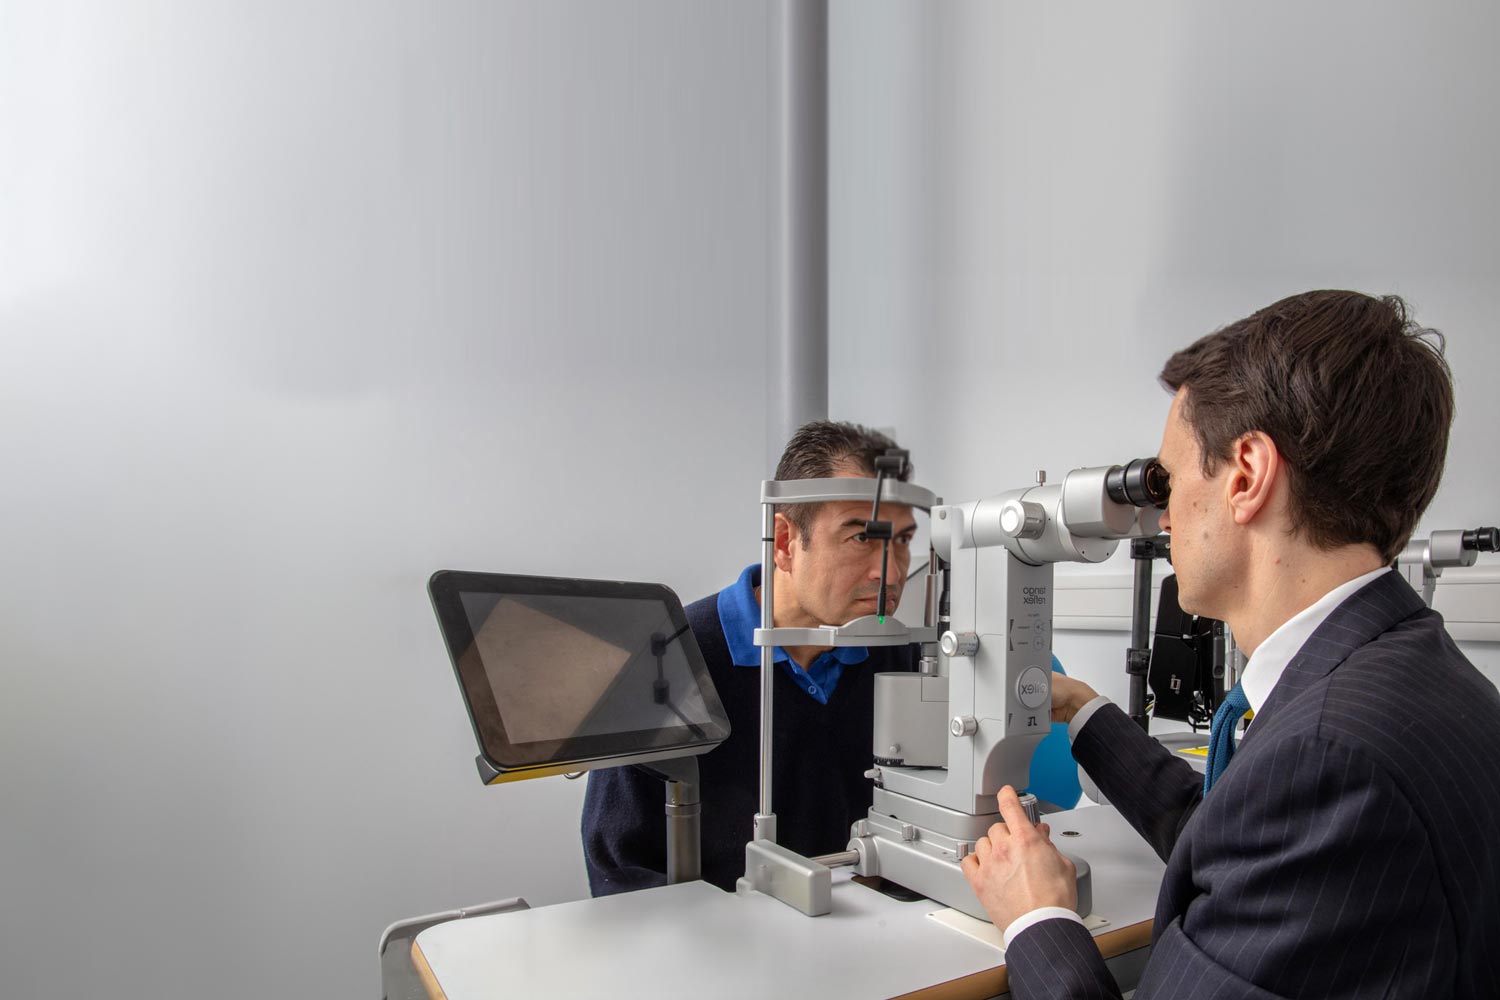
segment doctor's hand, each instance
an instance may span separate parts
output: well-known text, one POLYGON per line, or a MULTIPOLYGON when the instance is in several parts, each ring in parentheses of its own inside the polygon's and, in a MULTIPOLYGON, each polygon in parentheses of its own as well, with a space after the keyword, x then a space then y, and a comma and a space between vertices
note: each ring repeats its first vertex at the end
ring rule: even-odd
POLYGON ((1051 717, 1053 722, 1069 723, 1082 707, 1097 696, 1097 692, 1088 685, 1078 680, 1059 674, 1053 673, 1052 678, 1052 704, 1051 717))
POLYGON ((1077 907, 1076 867, 1051 844, 1048 825, 1030 823, 1014 789, 1007 785, 998 794, 999 810, 1005 822, 992 825, 987 836, 979 838, 972 853, 963 859, 961 867, 979 901, 994 924, 1002 932, 1017 918, 1035 909, 1046 906, 1077 907))

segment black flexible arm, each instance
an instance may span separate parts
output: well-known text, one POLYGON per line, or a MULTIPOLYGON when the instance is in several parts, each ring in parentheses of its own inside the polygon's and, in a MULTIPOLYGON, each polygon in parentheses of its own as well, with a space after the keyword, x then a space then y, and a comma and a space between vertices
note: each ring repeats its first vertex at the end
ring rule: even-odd
POLYGON ((866 538, 879 538, 882 542, 882 555, 881 572, 878 596, 878 618, 882 624, 886 616, 887 592, 887 579, 889 559, 889 548, 893 535, 892 522, 879 520, 879 512, 884 481, 888 473, 894 473, 898 478, 904 473, 909 453, 901 449, 889 449, 875 459, 876 485, 871 515, 865 526, 866 538))

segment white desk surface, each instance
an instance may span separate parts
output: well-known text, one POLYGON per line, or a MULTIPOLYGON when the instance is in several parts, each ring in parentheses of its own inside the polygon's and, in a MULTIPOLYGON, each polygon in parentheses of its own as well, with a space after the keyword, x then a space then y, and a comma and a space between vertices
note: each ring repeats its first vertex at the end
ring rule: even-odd
MULTIPOLYGON (((945 990, 944 995, 993 995, 997 978, 980 976, 1002 965, 1002 953, 927 917, 942 906, 930 901, 898 902, 850 880, 850 869, 835 869, 831 914, 812 919, 771 897, 755 893, 736 896, 701 881, 450 922, 425 929, 413 943, 414 960, 431 971, 428 987, 447 1000, 490 1000, 497 997, 801 997, 891 998, 976 976, 969 989, 945 990)), ((1164 865, 1113 808, 1100 806, 1047 815, 1055 843, 1090 862, 1093 874, 1093 912, 1109 922, 1093 932, 1098 937, 1151 920, 1164 865)))

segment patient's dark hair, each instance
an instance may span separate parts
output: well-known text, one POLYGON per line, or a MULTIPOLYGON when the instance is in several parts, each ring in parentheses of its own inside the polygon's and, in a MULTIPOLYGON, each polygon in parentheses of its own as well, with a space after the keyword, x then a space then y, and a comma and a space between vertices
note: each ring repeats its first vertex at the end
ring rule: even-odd
POLYGON ((1441 481, 1454 405, 1452 382, 1441 333, 1417 326, 1399 296, 1377 298, 1355 292, 1322 290, 1291 296, 1205 337, 1170 357, 1160 375, 1161 383, 1174 392, 1186 386, 1183 415, 1193 429, 1202 452, 1203 474, 1212 476, 1242 434, 1261 430, 1275 442, 1288 467, 1294 528, 1320 549, 1369 542, 1389 561, 1398 556, 1441 481))
MULTIPOLYGON (((814 421, 801 426, 788 442, 778 463, 774 477, 779 481, 834 477, 837 466, 848 460, 855 462, 866 476, 875 476, 875 459, 887 449, 899 447, 889 436, 854 423, 829 421, 814 421)), ((778 504, 775 511, 783 514, 796 526, 804 548, 809 544, 811 525, 820 504, 812 503, 778 504)), ((912 471, 909 461, 899 479, 907 482, 912 471)))

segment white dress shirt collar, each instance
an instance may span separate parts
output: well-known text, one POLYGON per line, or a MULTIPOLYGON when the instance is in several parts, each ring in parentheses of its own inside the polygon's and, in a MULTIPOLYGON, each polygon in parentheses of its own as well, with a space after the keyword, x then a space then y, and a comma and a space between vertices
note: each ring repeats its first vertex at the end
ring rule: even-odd
POLYGON ((1337 586, 1319 600, 1284 623, 1262 642, 1247 662, 1240 681, 1252 711, 1258 713, 1288 665, 1315 631, 1340 604, 1382 574, 1391 571, 1388 567, 1382 567, 1337 586))

